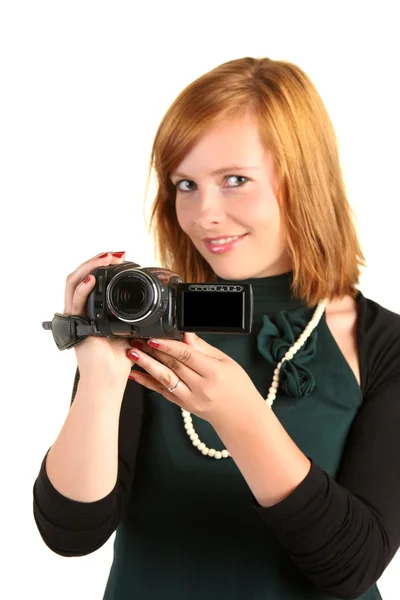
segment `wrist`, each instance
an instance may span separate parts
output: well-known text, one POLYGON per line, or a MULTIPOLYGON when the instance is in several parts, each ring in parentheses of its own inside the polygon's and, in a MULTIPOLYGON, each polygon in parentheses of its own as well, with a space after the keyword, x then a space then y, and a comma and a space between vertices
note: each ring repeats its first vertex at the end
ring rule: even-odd
POLYGON ((101 403, 105 402, 109 405, 121 404, 127 383, 117 379, 113 380, 106 378, 95 377, 94 375, 85 375, 79 378, 77 393, 87 401, 97 403, 101 403))
POLYGON ((217 432, 223 432, 227 431, 232 432, 242 432, 252 426, 253 423, 257 423, 266 410, 271 410, 264 399, 259 393, 253 397, 245 400, 241 404, 236 410, 232 410, 231 406, 227 406, 227 410, 215 414, 210 420, 211 424, 217 432))

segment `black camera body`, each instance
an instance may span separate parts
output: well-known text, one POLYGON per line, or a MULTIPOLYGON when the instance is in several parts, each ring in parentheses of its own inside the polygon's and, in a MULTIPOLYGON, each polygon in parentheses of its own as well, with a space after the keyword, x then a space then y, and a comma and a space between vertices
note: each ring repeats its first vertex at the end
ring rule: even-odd
POLYGON ((184 331, 213 333, 250 334, 253 318, 253 296, 251 284, 233 283, 183 283, 178 274, 166 269, 154 267, 144 268, 133 262, 126 261, 122 264, 96 268, 92 273, 96 278, 96 283, 88 298, 87 305, 87 316, 96 331, 95 335, 103 337, 152 338, 165 338, 182 340, 184 331))

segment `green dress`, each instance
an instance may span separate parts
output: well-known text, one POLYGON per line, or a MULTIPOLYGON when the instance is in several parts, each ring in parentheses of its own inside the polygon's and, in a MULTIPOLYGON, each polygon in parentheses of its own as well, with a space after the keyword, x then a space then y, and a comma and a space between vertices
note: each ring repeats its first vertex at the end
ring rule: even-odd
MULTIPOLYGON (((232 458, 217 460, 204 456, 193 447, 184 429, 180 408, 157 393, 148 391, 146 401, 144 422, 131 498, 117 531, 114 546, 114 559, 104 596, 104 600, 204 600, 264 600, 323 599, 334 598, 318 590, 294 564, 281 544, 255 511, 255 499, 232 458)), ((330 475, 335 476, 349 429, 362 402, 361 388, 328 327, 325 314, 307 342, 294 358, 282 366, 280 387, 272 409, 288 433, 306 456, 310 457, 330 475)), ((290 292, 291 273, 273 277, 245 280, 254 286, 254 323, 251 335, 231 335, 209 334, 200 336, 235 360, 246 370, 260 394, 267 396, 276 365, 306 326, 315 310, 292 298, 290 292)), ((208 447, 222 449, 223 445, 212 425, 193 415, 194 426, 200 438, 208 447)), ((375 584, 359 598, 366 600, 377 600, 381 597, 375 584)))

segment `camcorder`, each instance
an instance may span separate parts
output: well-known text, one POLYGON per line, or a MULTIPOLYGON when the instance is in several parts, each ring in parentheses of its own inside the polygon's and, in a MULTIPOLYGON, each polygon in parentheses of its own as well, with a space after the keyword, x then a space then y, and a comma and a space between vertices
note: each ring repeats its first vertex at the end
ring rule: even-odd
POLYGON ((167 269, 152 267, 141 267, 131 261, 122 264, 96 268, 92 273, 96 278, 96 285, 89 295, 87 305, 87 315, 101 337, 164 338, 181 340, 184 332, 194 332, 247 334, 251 332, 253 316, 253 296, 251 284, 237 283, 183 283, 179 275, 167 269))
POLYGON ((87 319, 77 315, 68 315, 56 312, 52 321, 42 322, 42 328, 52 331, 55 342, 60 350, 72 348, 91 335, 102 337, 151 338, 167 338, 182 341, 184 332, 239 334, 251 334, 253 319, 253 294, 251 285, 238 282, 218 283, 183 283, 179 275, 170 270, 156 267, 143 267, 133 262, 126 261, 122 264, 98 267, 91 272, 96 278, 96 283, 87 300, 87 319))

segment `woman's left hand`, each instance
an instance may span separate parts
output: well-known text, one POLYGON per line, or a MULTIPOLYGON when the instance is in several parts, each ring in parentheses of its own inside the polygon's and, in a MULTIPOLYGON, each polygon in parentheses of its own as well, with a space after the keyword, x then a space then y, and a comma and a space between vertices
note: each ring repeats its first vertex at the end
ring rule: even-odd
MULTIPOLYGON (((141 350, 135 347, 127 352, 127 356, 145 370, 146 374, 136 371, 132 371, 135 380, 140 384, 163 395, 166 399, 178 405, 185 410, 212 423, 234 413, 240 415, 253 404, 264 400, 245 371, 238 363, 221 351, 212 346, 193 333, 185 332, 183 341, 164 339, 156 340, 159 345, 156 350, 141 340, 145 349, 141 350), (176 386, 179 377, 180 382, 175 391, 171 393, 166 388, 176 386), (132 351, 136 352, 139 358, 129 356, 132 351)), ((136 344, 134 339, 131 344, 136 344)))

